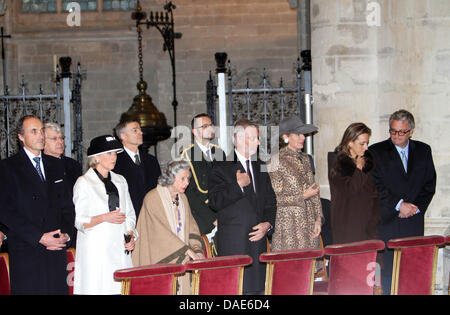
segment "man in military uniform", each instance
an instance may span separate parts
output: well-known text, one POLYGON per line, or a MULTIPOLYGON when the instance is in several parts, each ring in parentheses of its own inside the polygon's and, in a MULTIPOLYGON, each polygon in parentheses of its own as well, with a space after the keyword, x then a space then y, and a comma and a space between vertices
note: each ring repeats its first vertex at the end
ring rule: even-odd
POLYGON ((210 240, 215 232, 215 228, 217 225, 217 214, 208 205, 208 176, 214 160, 225 161, 225 156, 220 147, 210 142, 215 138, 214 126, 210 117, 206 113, 196 115, 191 122, 192 133, 194 140, 192 144, 183 150, 182 157, 189 162, 192 176, 190 184, 185 192, 189 202, 192 214, 198 224, 201 234, 206 234, 210 240))

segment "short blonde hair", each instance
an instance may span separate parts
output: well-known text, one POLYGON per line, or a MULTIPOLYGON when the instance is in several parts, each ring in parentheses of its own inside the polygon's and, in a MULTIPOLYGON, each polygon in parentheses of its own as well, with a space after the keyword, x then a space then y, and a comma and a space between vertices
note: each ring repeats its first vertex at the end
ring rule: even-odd
POLYGON ((96 159, 96 157, 94 156, 90 156, 92 157, 88 157, 88 166, 91 168, 96 168, 96 167, 99 163, 96 159))

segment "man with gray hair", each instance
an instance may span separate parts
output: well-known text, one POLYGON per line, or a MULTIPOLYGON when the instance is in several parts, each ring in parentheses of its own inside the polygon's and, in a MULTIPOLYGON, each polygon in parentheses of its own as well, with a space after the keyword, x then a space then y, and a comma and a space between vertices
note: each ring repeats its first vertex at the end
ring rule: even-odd
POLYGON ((64 138, 63 133, 61 127, 57 124, 52 122, 48 122, 44 124, 44 134, 45 138, 44 153, 45 154, 61 159, 64 165, 66 180, 69 185, 71 192, 76 181, 82 174, 82 168, 81 164, 77 161, 71 158, 64 155, 65 147, 64 142, 64 138))
MULTIPOLYGON (((389 129, 390 139, 372 145, 369 149, 374 158, 376 167, 372 173, 380 198, 380 210, 381 222, 379 229, 381 239, 387 243, 390 239, 424 235, 424 215, 435 193, 436 179, 436 174, 430 146, 422 142, 411 139, 415 129, 415 123, 413 115, 405 110, 398 110, 391 115, 389 121, 389 129)), ((393 250, 386 249, 383 255, 382 282, 384 294, 390 294, 393 259, 393 250)))

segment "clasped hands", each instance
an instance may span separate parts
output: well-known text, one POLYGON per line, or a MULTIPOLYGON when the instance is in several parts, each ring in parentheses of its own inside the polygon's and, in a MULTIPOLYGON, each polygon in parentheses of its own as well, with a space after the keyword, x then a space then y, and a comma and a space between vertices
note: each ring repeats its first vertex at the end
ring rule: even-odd
POLYGON ((66 243, 69 239, 69 235, 66 233, 61 233, 60 229, 57 230, 48 232, 43 234, 39 242, 41 244, 46 247, 47 250, 55 251, 56 250, 61 250, 66 247, 66 243))
POLYGON ((399 213, 398 217, 401 218, 408 218, 415 215, 419 207, 411 203, 406 202, 402 202, 402 203, 399 209, 399 213))

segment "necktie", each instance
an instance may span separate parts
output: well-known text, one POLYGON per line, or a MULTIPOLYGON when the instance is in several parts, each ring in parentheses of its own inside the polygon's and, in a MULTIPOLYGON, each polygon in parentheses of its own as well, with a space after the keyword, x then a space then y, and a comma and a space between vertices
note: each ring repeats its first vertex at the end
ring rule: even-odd
POLYGON ((253 178, 250 166, 250 160, 246 160, 247 173, 250 179, 253 190, 252 188, 252 192, 255 192, 253 184, 253 178))
POLYGON ((401 153, 401 159, 406 173, 407 171, 407 159, 405 150, 402 150, 401 153))
POLYGON ((34 160, 36 164, 35 163, 35 168, 39 176, 44 183, 45 181, 42 171, 40 167, 40 157, 34 157, 33 160, 34 160))
POLYGON ((209 161, 213 161, 212 156, 211 148, 210 150, 209 148, 206 152, 207 154, 207 158, 208 156, 209 161))
POLYGON ((136 165, 140 165, 141 163, 139 156, 139 154, 136 154, 135 157, 135 163, 136 165))

